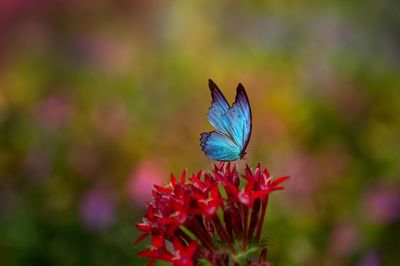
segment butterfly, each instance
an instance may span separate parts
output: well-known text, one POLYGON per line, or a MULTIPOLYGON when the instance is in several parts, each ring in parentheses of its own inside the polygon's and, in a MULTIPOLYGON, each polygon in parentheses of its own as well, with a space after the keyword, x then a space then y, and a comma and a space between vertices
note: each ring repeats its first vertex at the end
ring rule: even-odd
POLYGON ((232 161, 240 159, 247 153, 245 151, 249 141, 252 129, 252 118, 250 105, 246 91, 240 82, 237 87, 235 102, 230 106, 222 93, 216 84, 209 78, 209 88, 211 92, 212 102, 208 112, 208 119, 210 123, 216 130, 214 131, 201 133, 200 144, 202 150, 210 160, 225 161, 232 161))

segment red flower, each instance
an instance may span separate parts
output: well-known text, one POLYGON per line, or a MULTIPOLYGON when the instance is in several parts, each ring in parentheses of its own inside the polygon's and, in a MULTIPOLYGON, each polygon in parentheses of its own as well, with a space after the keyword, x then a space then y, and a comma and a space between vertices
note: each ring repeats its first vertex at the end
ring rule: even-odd
POLYGON ((197 249, 198 245, 196 241, 192 241, 188 246, 184 245, 179 239, 175 238, 174 237, 173 242, 173 243, 175 251, 175 255, 171 260, 172 263, 176 266, 190 266, 194 265, 193 262, 193 257, 197 249))
POLYGON ((221 206, 222 202, 221 196, 217 186, 214 186, 210 192, 210 196, 209 198, 207 194, 203 194, 197 193, 192 196, 197 200, 197 202, 200 211, 197 213, 205 215, 206 217, 210 217, 214 215, 217 211, 220 206, 221 206))
POLYGON ((260 258, 256 261, 248 260, 248 265, 267 265, 266 256, 266 249, 260 242, 263 225, 269 195, 272 191, 284 189, 280 184, 289 178, 285 176, 272 180, 266 168, 262 170, 259 164, 253 172, 247 165, 242 181, 235 165, 228 163, 221 163, 215 166, 211 174, 200 171, 188 178, 186 183, 186 172, 183 171, 179 181, 172 174, 170 184, 163 186, 154 185, 153 200, 148 203, 148 210, 141 223, 136 224, 136 228, 143 232, 136 241, 137 243, 151 235, 152 246, 140 252, 139 255, 150 258, 149 265, 158 260, 166 261, 178 266, 191 266, 202 260, 215 265, 238 264, 237 260, 249 251, 249 245, 253 245, 250 250, 259 250, 260 258))
POLYGON ((150 247, 138 253, 139 256, 147 257, 151 258, 147 265, 149 266, 153 264, 155 261, 160 260, 171 262, 173 256, 167 251, 165 247, 164 239, 163 237, 159 235, 154 235, 156 236, 152 236, 152 244, 154 244, 150 247))

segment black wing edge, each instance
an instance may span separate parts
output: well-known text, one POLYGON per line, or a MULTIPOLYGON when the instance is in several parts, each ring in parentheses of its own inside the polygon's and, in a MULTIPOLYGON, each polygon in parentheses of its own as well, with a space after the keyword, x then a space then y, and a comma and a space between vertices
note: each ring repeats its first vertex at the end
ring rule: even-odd
POLYGON ((205 147, 207 140, 210 136, 212 132, 204 132, 200 134, 200 143, 201 149, 205 154, 205 147))
POLYGON ((239 97, 242 96, 244 96, 248 104, 250 113, 250 129, 249 136, 246 142, 241 155, 241 159, 246 153, 246 150, 251 137, 252 129, 252 113, 249 99, 247 95, 247 93, 242 83, 239 83, 236 90, 236 94, 235 101, 232 106, 233 106, 239 101, 239 97))
POLYGON ((214 102, 215 102, 217 97, 221 97, 225 102, 228 106, 230 106, 224 95, 223 95, 221 91, 214 81, 211 79, 209 79, 208 82, 209 88, 211 92, 212 101, 211 106, 211 108, 214 102))
POLYGON ((236 90, 236 95, 234 104, 238 102, 240 94, 241 95, 243 95, 248 103, 249 103, 249 107, 250 106, 249 97, 248 99, 247 93, 243 85, 241 84, 243 83, 239 83, 236 90))

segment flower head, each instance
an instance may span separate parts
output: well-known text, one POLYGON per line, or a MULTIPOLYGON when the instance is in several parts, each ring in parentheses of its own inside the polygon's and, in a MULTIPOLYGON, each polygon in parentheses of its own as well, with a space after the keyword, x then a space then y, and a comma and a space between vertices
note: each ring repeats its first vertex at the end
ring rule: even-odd
POLYGON ((138 254, 150 259, 148 266, 159 260, 169 262, 176 266, 184 266, 195 265, 202 260, 215 265, 269 265, 266 259, 267 249, 260 241, 269 195, 272 191, 284 189, 280 184, 289 178, 285 176, 273 180, 266 168, 262 170, 259 164, 253 172, 246 164, 245 173, 241 179, 236 166, 230 163, 220 163, 219 165, 215 165, 211 173, 201 171, 186 179, 186 171, 182 172, 179 181, 173 174, 169 183, 164 186, 155 185, 153 191, 153 200, 147 203, 148 210, 141 223, 136 224, 136 228, 143 232, 136 241, 137 243, 150 236, 152 240, 152 245, 138 254), (256 259, 249 258, 250 253, 254 254, 256 251, 260 256, 256 259))

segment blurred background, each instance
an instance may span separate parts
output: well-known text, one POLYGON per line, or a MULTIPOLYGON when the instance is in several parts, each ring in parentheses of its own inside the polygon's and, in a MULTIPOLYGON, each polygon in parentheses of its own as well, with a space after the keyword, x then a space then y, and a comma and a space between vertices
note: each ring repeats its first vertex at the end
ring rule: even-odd
POLYGON ((210 77, 218 84, 230 102, 234 99, 236 85, 241 81, 247 89, 253 112, 253 132, 248 151, 248 161, 254 168, 259 161, 276 176, 291 175, 285 190, 272 196, 263 234, 268 240, 270 260, 276 265, 353 265, 362 266, 399 265, 400 225, 400 6, 397 1, 223 1, 87 0, 0 0, 0 265, 145 265, 146 261, 135 255, 143 247, 132 244, 138 233, 134 227, 144 213, 145 201, 150 199, 152 184, 165 182, 171 172, 179 174, 184 167, 190 172, 213 167, 199 148, 199 133, 212 129, 205 117, 211 101, 207 81, 210 77))

